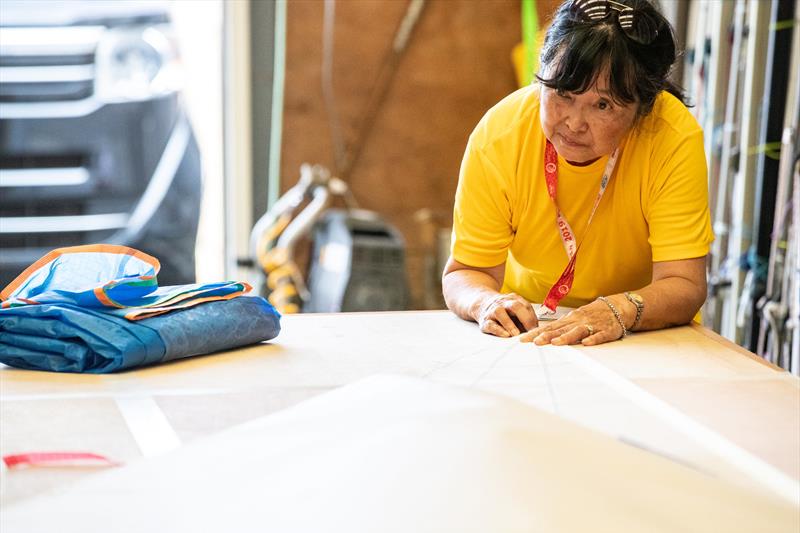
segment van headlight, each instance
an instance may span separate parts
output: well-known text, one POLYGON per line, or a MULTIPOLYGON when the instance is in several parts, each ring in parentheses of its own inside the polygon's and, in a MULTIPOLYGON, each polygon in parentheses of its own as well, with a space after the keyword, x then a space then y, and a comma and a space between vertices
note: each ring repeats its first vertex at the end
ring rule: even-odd
POLYGON ((98 98, 107 102, 135 101, 148 99, 180 90, 182 76, 177 48, 167 25, 134 28, 114 29, 107 31, 98 45, 96 53, 95 93, 98 98))

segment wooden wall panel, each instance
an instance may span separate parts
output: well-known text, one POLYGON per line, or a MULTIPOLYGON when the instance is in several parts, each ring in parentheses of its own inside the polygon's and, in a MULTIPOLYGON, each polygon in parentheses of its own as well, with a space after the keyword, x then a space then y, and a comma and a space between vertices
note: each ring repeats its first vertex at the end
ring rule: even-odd
MULTIPOLYGON (((482 115, 497 101, 517 88, 510 56, 513 46, 520 41, 520 0, 429 0, 398 68, 386 99, 349 182, 361 207, 379 212, 403 233, 407 246, 407 264, 414 308, 430 307, 423 293, 424 258, 431 248, 430 236, 414 218, 420 209, 430 209, 437 224, 449 225, 461 157, 469 134, 482 115)), ((294 185, 302 162, 320 163, 333 169, 334 158, 321 87, 323 2, 319 0, 292 0, 288 2, 286 75, 281 192, 294 185)), ((378 72, 408 4, 405 0, 340 0, 336 3, 334 64, 333 71, 336 100, 346 141, 352 143, 378 72)))

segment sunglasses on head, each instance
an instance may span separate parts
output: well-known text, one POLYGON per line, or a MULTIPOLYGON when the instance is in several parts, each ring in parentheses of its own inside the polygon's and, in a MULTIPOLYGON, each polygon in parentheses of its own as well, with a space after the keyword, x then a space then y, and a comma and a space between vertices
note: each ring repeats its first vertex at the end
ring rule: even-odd
POLYGON ((640 44, 651 44, 659 34, 660 23, 653 15, 643 11, 612 0, 573 0, 569 10, 570 18, 574 21, 588 23, 595 23, 604 21, 614 14, 621 29, 628 38, 640 44))

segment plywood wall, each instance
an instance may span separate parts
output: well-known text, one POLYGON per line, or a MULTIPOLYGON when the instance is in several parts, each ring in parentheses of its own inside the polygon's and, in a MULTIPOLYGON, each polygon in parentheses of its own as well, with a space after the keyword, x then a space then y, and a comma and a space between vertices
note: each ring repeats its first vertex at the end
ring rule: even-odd
MULTIPOLYGON (((449 226, 459 166, 467 138, 480 117, 495 103, 517 87, 510 55, 513 46, 520 41, 520 0, 430 0, 426 6, 397 70, 392 85, 349 182, 360 207, 379 212, 403 233, 407 246, 407 262, 414 309, 434 306, 438 297, 428 281, 433 268, 433 226, 449 226), (427 226, 419 221, 427 215, 430 222, 427 226)), ((334 169, 332 142, 321 89, 323 2, 319 0, 289 0, 287 16, 287 45, 281 193, 295 184, 302 162, 318 163, 334 169)), ((345 140, 352 143, 377 75, 408 5, 407 0, 339 0, 336 5, 333 75, 336 100, 345 140)), ((545 12, 553 2, 540 2, 540 9, 545 12)))

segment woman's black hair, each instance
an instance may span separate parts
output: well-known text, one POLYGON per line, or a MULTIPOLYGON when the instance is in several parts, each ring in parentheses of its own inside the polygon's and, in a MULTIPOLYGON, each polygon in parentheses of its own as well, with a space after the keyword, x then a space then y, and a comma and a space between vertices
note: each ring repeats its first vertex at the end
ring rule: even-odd
POLYGON ((559 7, 547 32, 540 57, 541 66, 547 67, 548 77, 536 76, 543 85, 553 89, 580 94, 590 89, 596 82, 599 75, 608 67, 611 99, 618 103, 628 104, 639 102, 638 116, 643 117, 651 111, 657 96, 663 89, 674 95, 683 103, 687 103, 682 89, 668 78, 672 66, 676 59, 676 47, 672 27, 659 11, 647 0, 616 0, 615 5, 624 4, 655 23, 657 34, 650 44, 643 44, 627 36, 620 25, 617 11, 611 11, 611 15, 601 20, 589 21, 578 20, 574 13, 573 0, 567 0, 559 7))

